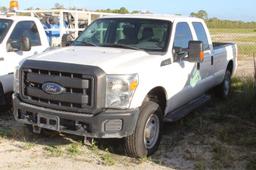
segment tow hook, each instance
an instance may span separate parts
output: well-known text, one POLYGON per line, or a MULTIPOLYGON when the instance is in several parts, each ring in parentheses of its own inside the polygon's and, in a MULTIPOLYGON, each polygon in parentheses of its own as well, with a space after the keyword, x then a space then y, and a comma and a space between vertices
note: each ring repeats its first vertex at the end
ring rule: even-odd
POLYGON ((33 133, 37 134, 41 134, 41 128, 36 125, 32 125, 33 131, 33 133))
POLYGON ((87 146, 92 146, 94 142, 94 139, 89 137, 84 136, 83 144, 87 146))

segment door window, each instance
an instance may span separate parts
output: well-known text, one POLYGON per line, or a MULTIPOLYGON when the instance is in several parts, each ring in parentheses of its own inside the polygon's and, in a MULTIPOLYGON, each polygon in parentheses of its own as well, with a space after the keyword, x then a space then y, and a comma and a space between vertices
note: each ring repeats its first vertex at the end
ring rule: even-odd
POLYGON ((193 40, 192 34, 189 26, 186 22, 182 22, 177 24, 176 28, 174 41, 173 48, 175 52, 174 55, 174 61, 179 61, 180 59, 181 58, 186 56, 187 54, 188 53, 184 50, 182 49, 187 49, 188 47, 189 41, 193 40))
POLYGON ((182 22, 177 24, 176 29, 174 41, 174 48, 188 48, 188 45, 189 41, 193 40, 192 34, 190 28, 188 24, 184 22, 182 22))
POLYGON ((14 41, 19 42, 23 36, 27 36, 30 40, 31 42, 31 46, 40 46, 41 44, 41 42, 38 30, 36 24, 32 21, 22 21, 18 23, 17 23, 10 37, 8 42, 12 42, 14 41))

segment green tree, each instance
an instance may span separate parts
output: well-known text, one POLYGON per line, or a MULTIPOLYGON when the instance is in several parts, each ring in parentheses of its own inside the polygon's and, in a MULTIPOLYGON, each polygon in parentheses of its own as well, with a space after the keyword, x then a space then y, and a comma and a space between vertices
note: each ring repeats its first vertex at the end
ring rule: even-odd
POLYGON ((119 10, 120 15, 121 14, 126 14, 130 12, 124 7, 121 7, 119 10))
POLYGON ((130 13, 135 14, 139 14, 143 12, 139 10, 138 10, 134 10, 130 13))
POLYGON ((64 9, 64 5, 63 5, 59 3, 55 3, 54 8, 55 9, 64 9))
POLYGON ((204 10, 200 10, 197 12, 192 12, 190 15, 190 16, 195 17, 196 17, 206 20, 208 19, 208 13, 204 10))
POLYGON ((1 6, 0 9, 0 11, 4 13, 7 12, 7 8, 3 6, 1 6))
POLYGON ((106 9, 100 9, 95 11, 97 12, 101 12, 112 13, 116 13, 125 14, 129 13, 128 9, 124 8, 126 7, 122 7, 119 9, 108 9, 110 8, 106 9))

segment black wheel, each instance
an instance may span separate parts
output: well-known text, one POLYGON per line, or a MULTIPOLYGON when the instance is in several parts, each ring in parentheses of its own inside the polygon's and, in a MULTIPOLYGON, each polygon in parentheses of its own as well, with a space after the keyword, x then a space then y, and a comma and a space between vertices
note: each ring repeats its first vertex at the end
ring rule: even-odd
POLYGON ((230 70, 227 70, 225 74, 223 82, 218 86, 217 85, 216 90, 215 92, 217 96, 225 99, 229 96, 231 87, 231 74, 230 70))
POLYGON ((4 112, 8 111, 12 112, 12 93, 9 93, 5 94, 4 98, 5 96, 5 104, 4 105, 0 105, 0 111, 6 111, 4 112))
POLYGON ((148 156, 154 153, 157 149, 160 143, 161 133, 162 123, 163 113, 158 103, 151 101, 146 101, 141 108, 140 114, 137 123, 134 133, 132 135, 125 138, 125 149, 128 156, 135 157, 141 157, 148 156))

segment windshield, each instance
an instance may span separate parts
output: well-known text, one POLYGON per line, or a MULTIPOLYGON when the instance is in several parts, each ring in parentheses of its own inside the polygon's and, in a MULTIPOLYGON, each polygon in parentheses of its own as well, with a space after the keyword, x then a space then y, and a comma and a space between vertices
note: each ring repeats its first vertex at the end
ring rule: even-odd
POLYGON ((73 44, 78 46, 82 45, 89 46, 114 47, 119 48, 126 48, 138 50, 153 51, 166 51, 168 44, 171 26, 171 22, 167 21, 148 19, 131 19, 119 18, 113 19, 103 19, 97 20, 88 27, 77 39, 73 44))
POLYGON ((10 20, 4 19, 0 19, 0 43, 2 43, 2 41, 7 33, 12 23, 12 21, 10 20))

